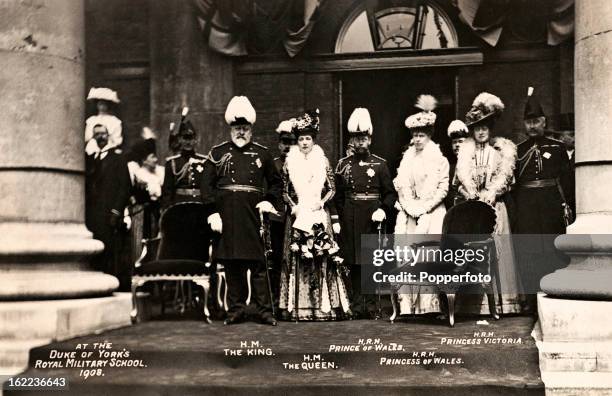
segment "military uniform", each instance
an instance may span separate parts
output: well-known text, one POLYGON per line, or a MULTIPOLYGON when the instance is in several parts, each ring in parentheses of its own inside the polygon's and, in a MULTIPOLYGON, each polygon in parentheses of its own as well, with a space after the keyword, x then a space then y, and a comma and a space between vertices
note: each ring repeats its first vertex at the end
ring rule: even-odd
POLYGON ((516 207, 516 219, 513 230, 514 234, 530 234, 528 239, 517 237, 515 245, 523 286, 527 294, 535 294, 539 289, 539 282, 543 276, 567 265, 567 258, 554 247, 554 237, 567 231, 564 221, 563 201, 559 189, 568 190, 568 179, 570 164, 565 148, 561 142, 545 137, 535 137, 518 144, 518 159, 516 169, 516 188, 513 195, 516 207))
POLYGON ((559 184, 564 191, 569 190, 568 183, 568 178, 570 170, 570 162, 563 143, 556 140, 544 137, 539 137, 528 139, 518 145, 518 161, 515 169, 517 186, 514 196, 516 203, 516 222, 513 232, 523 234, 565 234, 565 227, 563 215, 563 202, 559 189, 559 184))
POLYGON ((361 234, 378 234, 376 224, 372 220, 372 215, 376 210, 381 208, 388 213, 393 207, 397 198, 386 160, 376 155, 368 153, 364 154, 353 154, 339 160, 336 170, 336 192, 335 199, 336 207, 340 217, 342 254, 346 264, 351 265, 351 281, 353 293, 352 311, 357 315, 373 311, 374 296, 361 296, 361 270, 360 265, 365 264, 360 262, 361 234))
POLYGON ((180 202, 201 202, 200 197, 200 191, 201 175, 203 174, 207 156, 193 151, 185 152, 166 158, 164 181, 162 191, 162 202, 164 208, 180 202))
MULTIPOLYGON (((278 301, 280 286, 280 280, 283 257, 283 245, 285 230, 285 226, 287 218, 287 208, 285 203, 281 202, 277 207, 279 215, 270 214, 269 218, 270 222, 270 232, 273 263, 270 274, 273 294, 276 304, 278 301)), ((279 175, 282 174, 282 170, 285 162, 285 156, 281 156, 274 158, 274 164, 279 175)))
POLYGON ((225 265, 228 286, 229 312, 230 316, 243 315, 247 293, 246 270, 251 267, 252 294, 259 310, 260 315, 269 313, 270 309, 265 273, 264 258, 264 248, 260 232, 260 218, 256 205, 264 200, 274 204, 279 201, 282 188, 282 182, 273 160, 266 147, 253 142, 247 144, 241 148, 231 142, 225 142, 212 148, 201 178, 202 199, 212 213, 219 213, 222 221, 222 233, 215 246, 213 257, 225 265))

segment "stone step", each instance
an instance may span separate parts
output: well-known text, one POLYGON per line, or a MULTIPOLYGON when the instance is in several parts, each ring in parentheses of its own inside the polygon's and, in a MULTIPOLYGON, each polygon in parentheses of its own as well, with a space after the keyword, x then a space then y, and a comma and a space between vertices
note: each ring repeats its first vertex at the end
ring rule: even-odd
POLYGON ((113 296, 81 299, 0 302, 0 340, 23 340, 42 339, 63 340, 88 334, 97 333, 130 325, 131 297, 130 293, 115 293, 113 296))
MULTIPOLYGON (((223 326, 219 321, 209 325, 199 321, 168 321, 146 322, 130 327, 35 348, 30 355, 30 368, 24 376, 66 376, 71 384, 68 394, 123 395, 150 394, 154 395, 187 394, 319 394, 323 392, 334 394, 370 394, 374 393, 420 395, 448 394, 453 395, 504 395, 543 394, 544 388, 539 375, 537 350, 530 334, 534 320, 523 317, 509 317, 485 327, 476 325, 475 320, 461 319, 453 329, 440 321, 422 320, 390 323, 381 321, 353 321, 297 324, 282 322, 276 327, 247 323, 234 326, 223 326), (144 368, 104 368, 100 375, 84 379, 79 368, 35 369, 37 360, 49 361, 50 351, 81 352, 76 346, 87 343, 90 352, 94 343, 112 342, 112 351, 129 351, 129 359, 142 360, 144 368), (380 365, 381 357, 413 359, 412 352, 426 353, 433 352, 437 357, 462 358, 461 364, 380 365), (522 344, 443 345, 440 340, 445 337, 456 339, 475 339, 475 332, 480 338, 483 333, 496 337, 521 338, 522 344), (383 345, 402 344, 404 350, 381 352, 368 351, 329 353, 330 345, 367 345, 378 338, 383 345), (259 348, 272 350, 272 356, 227 356, 225 349, 238 350, 245 343, 259 343, 259 348), (306 371, 300 363, 319 360, 334 364, 325 368, 311 364, 306 371)), ((35 392, 10 391, 6 394, 38 394, 35 392)))

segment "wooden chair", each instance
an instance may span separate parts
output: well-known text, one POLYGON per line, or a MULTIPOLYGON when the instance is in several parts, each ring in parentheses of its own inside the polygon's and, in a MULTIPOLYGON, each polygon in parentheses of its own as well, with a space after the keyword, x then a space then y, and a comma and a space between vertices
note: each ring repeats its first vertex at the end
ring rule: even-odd
MULTIPOLYGON (((500 317, 497 310, 497 302, 501 303, 501 292, 496 247, 493 235, 496 219, 495 209, 488 204, 478 201, 468 201, 459 204, 450 209, 446 214, 443 223, 443 233, 439 240, 419 242, 411 246, 417 249, 438 248, 442 251, 460 249, 477 251, 482 250, 486 259, 482 261, 471 260, 460 267, 453 262, 419 262, 413 265, 407 264, 394 269, 391 273, 396 274, 403 272, 418 274, 423 270, 431 275, 460 275, 469 272, 487 274, 491 276, 491 282, 477 283, 469 282, 446 284, 418 283, 423 286, 434 286, 447 298, 449 324, 453 328, 455 321, 455 304, 456 296, 463 287, 478 285, 482 287, 487 296, 490 314, 497 321, 500 317)), ((391 299, 393 311, 390 321, 394 321, 399 312, 397 297, 400 288, 409 283, 393 283, 391 299)))
MULTIPOLYGON (((143 248, 142 253, 135 265, 131 288, 133 307, 131 314, 132 322, 136 322, 138 318, 138 307, 136 297, 137 289, 148 282, 173 281, 183 282, 192 281, 204 289, 203 313, 207 322, 211 322, 208 307, 208 297, 210 286, 210 279, 213 272, 209 252, 211 232, 206 221, 207 214, 203 204, 195 202, 182 202, 169 207, 162 214, 160 220, 160 235, 156 238, 143 240, 143 248)), ((180 287, 182 283, 176 283, 180 287)))

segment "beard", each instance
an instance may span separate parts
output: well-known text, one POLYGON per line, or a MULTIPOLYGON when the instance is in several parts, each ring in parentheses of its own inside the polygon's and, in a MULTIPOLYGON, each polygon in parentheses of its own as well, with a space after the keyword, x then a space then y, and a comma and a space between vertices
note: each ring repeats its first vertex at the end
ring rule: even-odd
POLYGON ((367 154, 369 152, 369 148, 367 147, 356 146, 354 150, 356 154, 367 154))
POLYGON ((232 142, 238 147, 241 148, 248 144, 250 140, 247 137, 243 136, 237 136, 239 137, 232 138, 232 142))

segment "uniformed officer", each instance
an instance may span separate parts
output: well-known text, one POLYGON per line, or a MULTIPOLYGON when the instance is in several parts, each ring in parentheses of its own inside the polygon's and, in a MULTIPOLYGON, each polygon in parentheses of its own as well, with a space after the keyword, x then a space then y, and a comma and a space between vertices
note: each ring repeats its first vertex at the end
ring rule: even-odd
POLYGON ((276 321, 272 315, 264 257, 264 246, 260 233, 260 213, 277 213, 273 205, 279 201, 282 188, 282 182, 271 155, 266 147, 251 141, 252 135, 252 127, 256 119, 256 113, 248 98, 241 96, 231 98, 224 117, 231 130, 231 140, 213 147, 206 162, 201 184, 202 198, 213 214, 207 218, 212 230, 221 234, 214 251, 215 259, 225 265, 228 288, 229 310, 225 325, 239 323, 245 319, 245 303, 247 295, 247 269, 251 269, 252 296, 257 308, 259 319, 263 324, 276 325, 276 321))
POLYGON ((553 243, 556 235, 565 233, 566 227, 564 220, 565 191, 567 187, 567 178, 570 167, 568 156, 562 142, 544 137, 546 118, 540 103, 530 87, 528 91, 528 98, 524 112, 524 122, 528 139, 518 144, 518 157, 515 170, 516 186, 514 197, 516 208, 516 219, 513 230, 514 234, 531 234, 527 242, 518 237, 519 244, 515 244, 524 288, 528 294, 535 294, 539 289, 539 282, 542 276, 565 265, 564 259, 556 250, 553 243))
POLYGON ((366 263, 360 263, 361 235, 377 233, 377 225, 382 224, 386 217, 385 210, 391 210, 397 198, 386 160, 370 152, 371 139, 373 128, 369 112, 364 108, 356 108, 351 115, 347 125, 350 136, 350 142, 354 147, 354 153, 339 160, 336 169, 336 187, 337 191, 335 196, 336 206, 340 216, 342 253, 346 264, 350 265, 352 290, 352 298, 351 309, 355 317, 372 317, 375 312, 375 295, 361 295, 361 265, 366 263))
POLYGON ((164 181, 162 191, 162 206, 166 208, 178 202, 201 202, 200 195, 200 179, 203 172, 207 156, 196 152, 197 136, 195 128, 189 120, 184 119, 180 122, 177 137, 180 153, 166 158, 164 181))
MULTIPOLYGON (((278 206, 279 215, 270 215, 270 227, 273 265, 270 272, 272 289, 274 299, 273 303, 278 305, 278 301, 280 289, 280 278, 283 254, 283 245, 287 212, 285 204, 281 202, 278 206)), ((281 121, 276 130, 278 134, 278 144, 279 156, 274 158, 274 163, 279 174, 281 174, 288 153, 291 147, 297 144, 296 136, 292 131, 297 120, 292 119, 281 121)))
POLYGON ((455 198, 458 194, 457 187, 453 183, 459 150, 461 146, 468 136, 469 132, 468 128, 464 122, 460 120, 454 120, 449 125, 447 129, 448 136, 451 140, 452 150, 453 148, 454 159, 449 164, 450 168, 449 173, 449 188, 448 193, 444 200, 445 205, 447 210, 454 206, 455 202, 455 198))
POLYGON ((97 144, 97 149, 86 156, 86 225, 93 234, 94 238, 103 242, 105 246, 103 252, 94 259, 94 265, 97 270, 117 276, 120 281, 120 291, 130 291, 130 277, 129 268, 123 267, 119 256, 122 238, 119 231, 123 225, 124 210, 129 201, 131 184, 127 163, 121 150, 109 142, 109 135, 107 127, 101 124, 95 124, 93 128, 93 138, 97 144))

